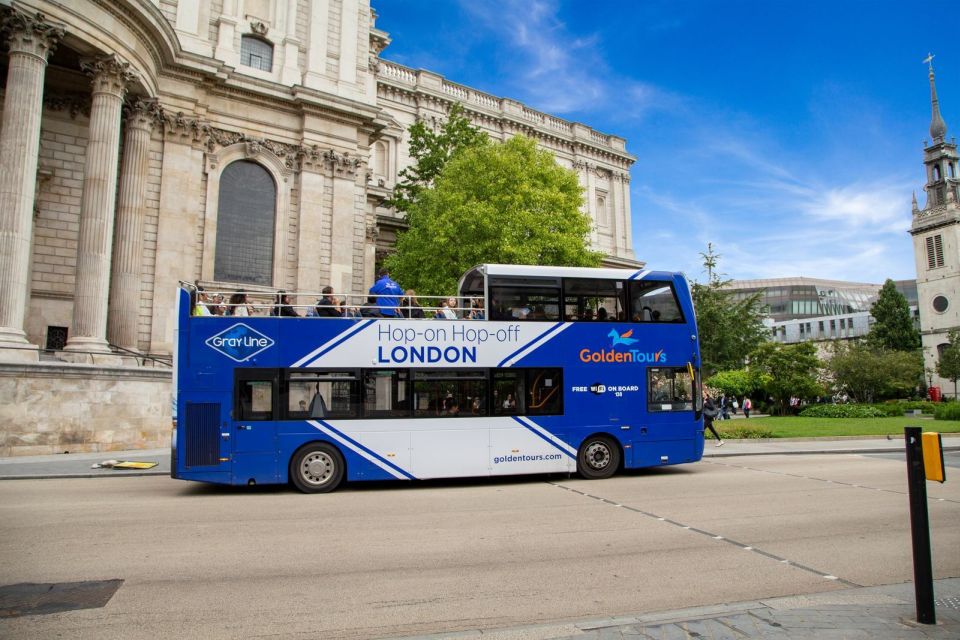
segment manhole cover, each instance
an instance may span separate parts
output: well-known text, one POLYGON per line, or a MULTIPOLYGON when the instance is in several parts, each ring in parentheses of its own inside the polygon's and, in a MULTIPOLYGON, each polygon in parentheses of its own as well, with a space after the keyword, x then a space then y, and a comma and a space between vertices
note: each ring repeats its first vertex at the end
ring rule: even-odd
POLYGON ((79 609, 98 608, 105 606, 123 583, 122 579, 100 581, 88 581, 64 583, 22 583, 0 587, 0 619, 28 615, 41 615, 79 609))
POLYGON ((960 610, 960 597, 948 597, 944 598, 935 600, 935 607, 948 608, 960 610))

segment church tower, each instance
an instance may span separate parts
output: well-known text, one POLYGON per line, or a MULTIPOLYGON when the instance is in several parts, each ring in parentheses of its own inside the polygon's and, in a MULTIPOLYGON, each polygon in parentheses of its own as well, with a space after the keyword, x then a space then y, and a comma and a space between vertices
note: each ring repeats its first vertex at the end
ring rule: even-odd
POLYGON ((933 142, 923 150, 927 179, 925 187, 926 203, 920 210, 915 195, 913 200, 911 233, 914 246, 924 364, 933 385, 939 385, 946 395, 954 392, 953 383, 937 376, 935 370, 941 353, 948 343, 948 331, 960 328, 960 161, 955 138, 948 142, 946 138, 947 126, 940 112, 932 64, 933 55, 928 57, 932 110, 930 133, 933 142))

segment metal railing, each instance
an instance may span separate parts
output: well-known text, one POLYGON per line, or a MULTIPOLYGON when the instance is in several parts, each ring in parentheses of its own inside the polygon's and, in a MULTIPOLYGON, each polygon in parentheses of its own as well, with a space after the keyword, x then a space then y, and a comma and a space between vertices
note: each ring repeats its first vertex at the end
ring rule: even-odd
POLYGON ((260 316, 299 317, 329 318, 374 317, 421 319, 485 319, 483 296, 433 296, 379 295, 348 293, 298 292, 251 290, 200 287, 182 281, 180 285, 191 293, 192 306, 191 315, 200 317, 211 316, 232 316, 237 317, 260 316))

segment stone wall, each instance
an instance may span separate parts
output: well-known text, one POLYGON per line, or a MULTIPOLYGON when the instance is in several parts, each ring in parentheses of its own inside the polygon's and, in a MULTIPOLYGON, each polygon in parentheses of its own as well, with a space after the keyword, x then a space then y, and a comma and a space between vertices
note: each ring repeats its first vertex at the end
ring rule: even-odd
POLYGON ((0 364, 0 457, 23 455, 39 455, 69 452, 94 452, 169 447, 171 424, 171 370, 116 367, 112 368, 61 363, 43 363, 30 365, 0 364))

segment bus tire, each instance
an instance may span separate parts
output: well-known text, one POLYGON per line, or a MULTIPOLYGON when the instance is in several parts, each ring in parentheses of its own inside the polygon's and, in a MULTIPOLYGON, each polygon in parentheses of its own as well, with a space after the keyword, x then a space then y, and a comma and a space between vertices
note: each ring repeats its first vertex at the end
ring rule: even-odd
POLYGON ((596 435, 588 438, 583 442, 578 452, 577 461, 578 472, 584 479, 602 479, 611 477, 619 468, 621 456, 619 447, 611 437, 603 435, 596 435))
POLYGON ((343 479, 345 470, 345 463, 343 457, 337 448, 327 443, 313 443, 302 448, 294 454, 290 464, 290 478, 297 489, 305 493, 323 493, 332 491, 337 488, 343 479))

